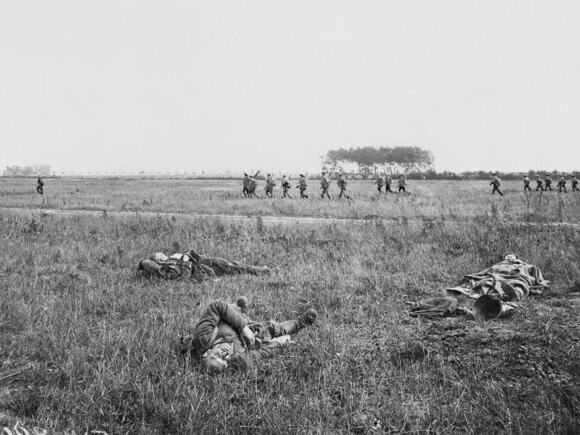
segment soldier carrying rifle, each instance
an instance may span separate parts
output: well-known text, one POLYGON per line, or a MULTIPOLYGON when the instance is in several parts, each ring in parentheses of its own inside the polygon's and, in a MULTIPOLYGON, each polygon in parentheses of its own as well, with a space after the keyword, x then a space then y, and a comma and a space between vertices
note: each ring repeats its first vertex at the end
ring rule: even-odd
POLYGON ((243 192, 245 197, 258 197, 256 193, 255 193, 257 185, 255 178, 259 173, 261 171, 257 171, 255 175, 249 175, 245 173, 244 172, 243 188, 243 192))
POLYGON ((345 174, 340 174, 339 179, 337 182, 337 184, 340 189, 339 199, 343 197, 343 196, 347 198, 347 199, 351 199, 349 195, 346 192, 348 182, 346 179, 345 174))
POLYGON ((541 177, 538 175, 536 175, 536 191, 541 190, 539 191, 544 191, 543 181, 541 177))
POLYGON ((330 186, 330 180, 328 176, 326 171, 322 172, 321 186, 322 192, 321 197, 322 199, 326 195, 329 200, 330 198, 328 191, 328 190, 330 186))
POLYGON ((37 185, 36 189, 39 194, 43 195, 43 189, 44 183, 42 179, 41 179, 39 175, 37 181, 37 185))
POLYGON ((291 186, 289 181, 286 177, 286 175, 283 175, 283 177, 281 181, 281 184, 283 192, 283 198, 284 198, 288 197, 292 199, 291 195, 289 193, 290 188, 291 190, 291 186))
POLYGON ((300 197, 303 198, 308 198, 308 195, 305 193, 307 188, 306 176, 301 174, 300 173, 299 185, 296 187, 300 189, 300 197))
POLYGON ((501 184, 501 180, 497 174, 498 173, 493 173, 492 175, 492 179, 490 183, 493 187, 492 191, 492 195, 497 191, 501 197, 503 194, 499 188, 500 188, 501 184))
POLYGON ((382 189, 385 184, 385 179, 383 175, 381 173, 378 178, 373 184, 376 184, 379 195, 382 193, 382 189))
POLYGON ((561 174, 558 181, 557 185, 558 189, 558 193, 562 193, 562 191, 565 193, 567 193, 567 191, 566 187, 567 181, 564 176, 564 174, 561 174))
POLYGON ((266 192, 266 196, 272 198, 273 196, 273 188, 275 187, 276 183, 271 174, 267 174, 265 192, 266 192))

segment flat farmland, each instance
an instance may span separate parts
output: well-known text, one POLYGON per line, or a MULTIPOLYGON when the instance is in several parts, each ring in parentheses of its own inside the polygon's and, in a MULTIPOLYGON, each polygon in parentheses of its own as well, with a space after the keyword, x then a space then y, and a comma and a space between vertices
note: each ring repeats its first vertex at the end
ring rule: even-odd
POLYGON ((1 178, 0 187, 0 427, 44 428, 51 433, 240 433, 576 433, 580 432, 580 323, 578 317, 580 282, 580 239, 579 224, 580 196, 555 192, 523 194, 521 182, 504 182, 505 197, 491 196, 488 181, 409 181, 410 195, 378 198, 372 181, 350 181, 351 200, 338 200, 336 183, 332 187, 333 200, 320 200, 317 181, 310 181, 310 199, 291 199, 244 199, 241 193, 241 181, 68 178, 47 178, 43 197, 35 192, 35 180, 1 178), (210 378, 187 364, 173 351, 177 337, 190 331, 204 306, 216 298, 233 301, 242 294, 249 298, 253 318, 284 320, 312 307, 320 314, 316 325, 297 334, 294 344, 262 365, 258 373, 231 373, 210 378), (441 295, 464 276, 490 266, 512 252, 541 269, 551 284, 545 294, 522 301, 512 317, 482 324, 461 316, 434 320, 411 318, 406 311, 405 302, 441 295), (190 248, 250 264, 280 267, 280 273, 268 277, 234 276, 204 282, 147 280, 136 271, 138 261, 154 252, 179 253, 190 248), (289 225, 268 217, 298 217, 289 225))
MULTIPOLYGON (((488 181, 422 181, 410 180, 408 188, 410 195, 378 195, 374 183, 369 180, 349 180, 348 191, 353 200, 337 199, 339 190, 334 179, 330 191, 332 200, 320 200, 319 180, 309 180, 308 199, 300 199, 298 189, 292 188, 293 200, 281 198, 279 186, 275 189, 275 199, 265 198, 264 181, 258 181, 257 194, 263 198, 243 198, 241 180, 138 179, 132 178, 46 178, 45 195, 35 193, 35 179, 0 178, 0 207, 17 208, 35 208, 65 210, 122 211, 189 214, 211 214, 253 216, 285 216, 360 219, 376 218, 395 219, 430 219, 463 221, 493 217, 518 222, 524 221, 549 222, 580 222, 580 195, 571 193, 559 195, 554 191, 524 193, 521 181, 505 181, 502 186, 505 196, 492 195, 488 181)), ((395 182, 393 190, 398 190, 395 182)))

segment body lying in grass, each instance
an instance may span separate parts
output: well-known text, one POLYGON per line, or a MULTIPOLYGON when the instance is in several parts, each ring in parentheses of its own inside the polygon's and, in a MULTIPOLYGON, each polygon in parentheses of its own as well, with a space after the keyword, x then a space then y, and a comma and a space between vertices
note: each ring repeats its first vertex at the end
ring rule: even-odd
POLYGON ((203 312, 191 335, 181 338, 179 349, 180 353, 187 356, 200 365, 201 369, 206 373, 213 374, 221 372, 228 368, 243 370, 255 370, 261 360, 272 357, 285 345, 290 343, 290 336, 307 326, 313 325, 317 316, 316 310, 310 309, 297 318, 280 323, 272 320, 257 322, 250 320, 247 314, 247 299, 243 297, 238 300, 237 306, 217 300, 209 304, 203 312))
POLYGON ((274 270, 264 266, 254 266, 248 265, 218 257, 213 257, 201 255, 192 250, 184 254, 178 253, 174 254, 169 257, 163 253, 159 252, 154 254, 147 259, 141 260, 138 266, 138 270, 142 271, 146 277, 155 276, 170 279, 176 279, 186 277, 192 277, 197 281, 201 281, 205 279, 224 275, 247 274, 258 275, 271 274, 274 270))
POLYGON ((487 295, 497 299, 507 301, 524 299, 530 294, 539 294, 550 282, 545 280, 542 273, 538 267, 527 263, 517 258, 516 254, 507 254, 503 261, 474 274, 464 276, 459 286, 448 288, 446 289, 448 293, 455 295, 463 294, 475 299, 483 295, 487 295))
MULTIPOLYGON (((464 314, 476 316, 478 312, 496 301, 511 301, 524 299, 530 294, 538 294, 550 283, 544 279, 540 269, 519 259, 513 254, 507 254, 503 261, 496 264, 475 274, 464 276, 459 286, 446 289, 448 293, 457 296, 464 295, 478 300, 473 307, 474 311, 458 306, 458 301, 452 297, 437 297, 409 303, 411 316, 438 317, 456 314, 464 314)), ((514 303, 502 304, 497 302, 493 309, 498 311, 498 315, 506 315, 518 306, 514 303)))

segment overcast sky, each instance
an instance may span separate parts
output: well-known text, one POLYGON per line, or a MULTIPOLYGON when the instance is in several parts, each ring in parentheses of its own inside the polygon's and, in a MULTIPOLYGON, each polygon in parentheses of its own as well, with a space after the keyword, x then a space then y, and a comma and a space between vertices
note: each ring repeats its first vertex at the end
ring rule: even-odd
POLYGON ((433 151, 437 170, 496 169, 502 171, 534 168, 570 170, 580 168, 580 1, 359 0, 262 0, 155 1, 139 0, 21 0, 0 2, 0 165, 50 164, 54 172, 223 171, 318 171, 322 156, 330 149, 354 146, 418 146, 433 151))

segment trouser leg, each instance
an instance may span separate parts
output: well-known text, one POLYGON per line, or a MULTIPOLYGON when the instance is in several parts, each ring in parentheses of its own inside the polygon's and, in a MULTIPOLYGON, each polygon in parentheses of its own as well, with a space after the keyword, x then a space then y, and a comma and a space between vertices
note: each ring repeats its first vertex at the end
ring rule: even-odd
POLYGON ((152 260, 146 259, 140 262, 138 266, 138 270, 142 270, 144 275, 147 277, 153 276, 160 277, 162 276, 161 271, 161 265, 152 260))

